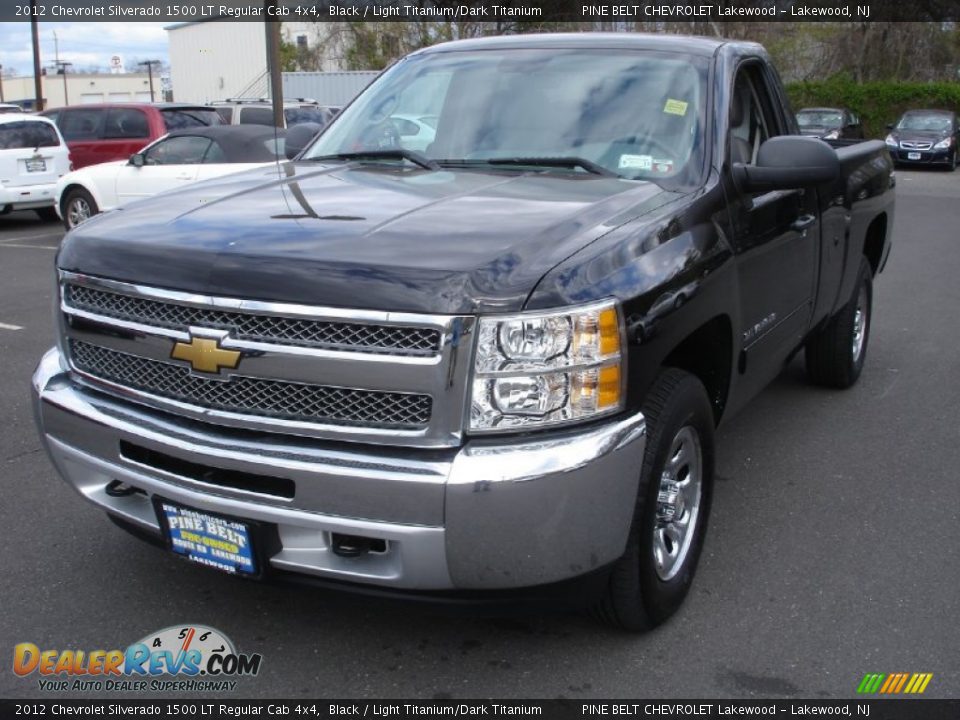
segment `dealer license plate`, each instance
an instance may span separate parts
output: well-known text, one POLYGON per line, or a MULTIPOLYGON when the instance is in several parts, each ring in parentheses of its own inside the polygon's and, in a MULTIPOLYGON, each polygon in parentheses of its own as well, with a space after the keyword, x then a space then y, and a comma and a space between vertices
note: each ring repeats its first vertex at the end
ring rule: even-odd
POLYGON ((216 516, 176 505, 161 499, 158 503, 160 513, 165 523, 171 549, 195 562, 233 574, 256 575, 257 570, 250 526, 245 523, 216 516))
POLYGON ((41 158, 32 158, 25 161, 26 168, 27 172, 46 172, 46 166, 45 159, 41 158))
POLYGON ((921 153, 919 152, 909 152, 908 155, 908 160, 920 160, 921 158, 921 153))

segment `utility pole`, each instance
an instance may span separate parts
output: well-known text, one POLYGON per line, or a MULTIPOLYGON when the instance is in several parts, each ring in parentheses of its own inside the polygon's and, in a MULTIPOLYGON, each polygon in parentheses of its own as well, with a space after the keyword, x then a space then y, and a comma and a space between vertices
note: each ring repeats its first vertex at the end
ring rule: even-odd
POLYGON ((0 65, 0 103, 4 102, 4 94, 2 80, 2 71, 3 67, 1 63, 0 65))
POLYGON ((67 78, 67 67, 71 67, 73 63, 57 61, 56 64, 59 72, 61 72, 63 76, 64 96, 64 106, 69 105, 67 78))
MULTIPOLYGON (((270 82, 270 89, 272 102, 274 126, 279 127, 284 127, 282 79, 280 60, 280 20, 265 20, 267 65, 270 82)), ((266 18, 277 17, 276 9, 277 5, 276 0, 264 0, 266 18)))
POLYGON ((155 102, 154 93, 154 87, 152 73, 152 68, 155 63, 158 64, 161 62, 158 60, 146 60, 148 61, 137 62, 138 66, 142 66, 146 65, 148 69, 149 86, 150 90, 151 99, 151 103, 155 102))
POLYGON ((34 78, 35 90, 35 105, 34 110, 38 111, 42 111, 44 107, 41 78, 41 72, 39 48, 39 39, 37 7, 37 0, 30 0, 31 18, 31 27, 33 50, 34 78))

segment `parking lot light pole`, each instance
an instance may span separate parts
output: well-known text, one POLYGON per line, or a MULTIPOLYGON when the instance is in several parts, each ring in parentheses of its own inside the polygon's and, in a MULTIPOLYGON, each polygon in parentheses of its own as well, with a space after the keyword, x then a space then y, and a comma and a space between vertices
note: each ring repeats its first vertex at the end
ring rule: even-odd
POLYGON ((152 75, 152 68, 155 63, 158 64, 161 62, 158 60, 146 60, 148 61, 137 62, 138 66, 147 66, 148 70, 149 86, 150 89, 151 103, 155 102, 153 78, 152 75))

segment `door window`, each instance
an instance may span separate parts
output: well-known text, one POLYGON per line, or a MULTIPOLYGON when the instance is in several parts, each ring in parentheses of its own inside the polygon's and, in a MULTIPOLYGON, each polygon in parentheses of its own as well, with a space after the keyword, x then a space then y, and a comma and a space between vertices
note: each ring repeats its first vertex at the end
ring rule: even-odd
POLYGON ((95 109, 88 109, 79 108, 68 110, 63 112, 59 122, 61 131, 66 140, 93 140, 99 138, 105 115, 105 110, 101 108, 95 109))
POLYGON ((759 64, 747 63, 739 69, 734 85, 734 90, 731 103, 730 126, 730 161, 746 164, 755 164, 760 145, 771 137, 782 134, 759 64))
POLYGON ((149 128, 147 118, 143 111, 132 108, 112 108, 107 111, 103 137, 112 139, 133 138, 143 139, 149 137, 149 128))
POLYGON ((196 164, 201 163, 211 143, 209 139, 196 136, 180 136, 160 141, 152 146, 144 153, 146 165, 163 165, 196 164))

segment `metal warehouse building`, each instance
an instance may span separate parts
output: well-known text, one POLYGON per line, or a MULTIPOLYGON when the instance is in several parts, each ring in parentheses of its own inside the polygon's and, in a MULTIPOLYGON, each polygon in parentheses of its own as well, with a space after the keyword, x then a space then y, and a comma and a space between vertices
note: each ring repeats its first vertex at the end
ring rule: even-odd
MULTIPOLYGON (((231 97, 264 97, 270 94, 267 67, 265 30, 263 22, 229 22, 205 21, 182 23, 165 27, 168 32, 171 82, 174 101, 206 103, 231 97)), ((284 96, 289 97, 312 97, 323 104, 341 105, 347 102, 376 76, 375 72, 344 72, 337 52, 324 34, 331 24, 284 22, 281 31, 284 40, 301 48, 317 49, 318 64, 325 72, 284 73, 284 96)))

